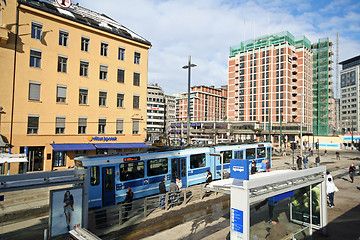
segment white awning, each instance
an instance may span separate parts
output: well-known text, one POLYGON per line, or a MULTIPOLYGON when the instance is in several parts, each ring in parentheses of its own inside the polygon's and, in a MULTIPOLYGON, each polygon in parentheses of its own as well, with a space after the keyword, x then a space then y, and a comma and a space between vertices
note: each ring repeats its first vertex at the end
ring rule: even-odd
POLYGON ((29 161, 25 158, 9 157, 0 157, 0 164, 7 163, 25 162, 27 162, 29 161))

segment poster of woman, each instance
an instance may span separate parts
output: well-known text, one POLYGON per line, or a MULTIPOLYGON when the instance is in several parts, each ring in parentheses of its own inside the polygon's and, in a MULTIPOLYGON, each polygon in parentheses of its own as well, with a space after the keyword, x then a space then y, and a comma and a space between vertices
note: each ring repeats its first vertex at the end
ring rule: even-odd
POLYGON ((82 226, 82 188, 70 188, 68 189, 51 190, 50 195, 50 233, 52 237, 64 234, 75 228, 82 226))

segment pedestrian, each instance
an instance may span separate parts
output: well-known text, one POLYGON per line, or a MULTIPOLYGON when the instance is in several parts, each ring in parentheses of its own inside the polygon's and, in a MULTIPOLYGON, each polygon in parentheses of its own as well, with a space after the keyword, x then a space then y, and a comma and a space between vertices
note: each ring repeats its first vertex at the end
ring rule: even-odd
POLYGON ((350 164, 352 165, 349 167, 349 174, 352 184, 354 182, 355 168, 354 164, 350 164))
POLYGON ((302 168, 302 159, 300 155, 298 155, 297 158, 297 162, 298 170, 301 170, 302 168))
POLYGON ((317 154, 315 159, 316 167, 319 167, 320 161, 320 156, 317 154))
POLYGON ((336 151, 336 160, 340 160, 340 152, 338 151, 336 151))
POLYGON ((324 152, 324 156, 327 157, 327 150, 325 148, 324 152))
POLYGON ((308 167, 308 159, 306 155, 305 154, 303 159, 304 169, 307 169, 308 167))
POLYGON ((270 162, 268 159, 266 162, 266 171, 269 172, 270 170, 270 166, 271 168, 270 163, 270 162))
POLYGON ((255 174, 257 171, 256 163, 255 160, 252 160, 251 167, 251 174, 255 174))
POLYGON ((178 202, 180 198, 180 194, 182 190, 183 184, 182 185, 182 180, 179 178, 176 179, 176 184, 178 188, 177 200, 178 202))
POLYGON ((212 182, 212 173, 208 170, 206 170, 207 174, 206 178, 206 182, 205 187, 211 182, 212 182))
POLYGON ((170 201, 170 208, 174 206, 174 203, 175 197, 179 189, 175 182, 175 180, 172 180, 169 187, 170 201))
POLYGON ((163 209, 165 209, 165 198, 166 192, 165 179, 162 179, 159 185, 159 207, 163 209))
POLYGON ((334 203, 334 196, 335 192, 339 191, 337 187, 335 185, 331 178, 328 178, 327 191, 327 192, 329 199, 330 203, 330 207, 333 208, 335 206, 334 203))
POLYGON ((127 221, 128 219, 128 214, 129 212, 132 208, 133 192, 131 191, 131 187, 128 187, 127 190, 126 196, 124 201, 121 203, 124 204, 124 209, 123 222, 127 221))
POLYGON ((329 171, 327 171, 326 174, 327 174, 326 179, 327 179, 327 183, 328 183, 328 179, 330 178, 332 182, 333 180, 333 178, 329 171))
POLYGON ((223 173, 223 178, 225 179, 229 179, 230 177, 230 173, 225 169, 223 173))

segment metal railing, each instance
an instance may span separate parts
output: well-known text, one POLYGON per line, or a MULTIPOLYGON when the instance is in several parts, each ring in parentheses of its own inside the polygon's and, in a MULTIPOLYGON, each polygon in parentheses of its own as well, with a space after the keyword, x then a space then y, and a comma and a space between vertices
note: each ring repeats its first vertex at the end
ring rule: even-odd
POLYGON ((183 206, 196 201, 200 201, 209 194, 201 185, 193 186, 189 188, 183 188, 179 192, 154 195, 140 199, 137 199, 130 203, 119 204, 115 206, 105 207, 98 209, 89 210, 88 229, 98 235, 121 229, 129 225, 138 223, 142 221, 150 215, 154 216, 161 215, 165 212, 177 206, 183 206))

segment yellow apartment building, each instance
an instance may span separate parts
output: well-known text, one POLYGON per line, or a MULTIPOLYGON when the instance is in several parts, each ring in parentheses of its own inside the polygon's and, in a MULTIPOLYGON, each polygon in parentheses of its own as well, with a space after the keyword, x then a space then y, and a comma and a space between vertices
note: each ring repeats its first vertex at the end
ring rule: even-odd
POLYGON ((3 151, 14 153, 25 153, 28 157, 28 163, 1 164, 2 173, 7 172, 9 166, 11 175, 28 171, 47 171, 64 169, 74 165, 74 157, 82 155, 90 155, 146 148, 144 141, 146 137, 148 51, 152 43, 103 14, 75 5, 65 8, 50 0, 7 0, 5 4, 2 0, 2 25, 0 29, 0 110, 0 132, 3 144, 3 151))

